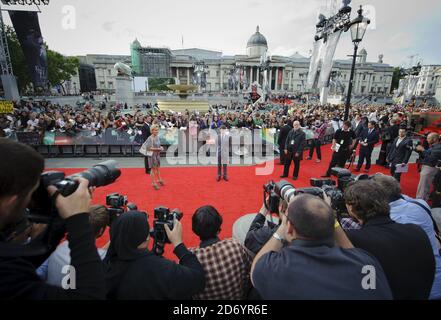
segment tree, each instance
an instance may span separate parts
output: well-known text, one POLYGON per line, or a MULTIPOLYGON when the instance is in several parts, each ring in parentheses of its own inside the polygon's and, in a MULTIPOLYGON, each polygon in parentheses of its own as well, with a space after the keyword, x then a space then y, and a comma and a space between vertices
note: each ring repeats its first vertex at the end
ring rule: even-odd
POLYGON ((11 60, 13 70, 13 74, 17 77, 17 82, 18 88, 20 92, 24 92, 27 86, 31 83, 31 79, 25 57, 18 39, 14 29, 10 26, 6 26, 5 32, 7 39, 11 60))
POLYGON ((399 67, 395 67, 393 73, 392 81, 391 92, 392 92, 399 87, 399 81, 405 77, 405 73, 403 68, 399 67))
POLYGON ((167 85, 171 84, 175 84, 175 82, 173 78, 149 78, 149 90, 152 91, 168 91, 172 90, 168 88, 167 85))
POLYGON ((70 80, 72 76, 76 74, 78 70, 79 64, 78 58, 74 57, 66 57, 59 53, 46 48, 47 52, 48 64, 48 77, 49 83, 51 87, 58 85, 62 85, 66 81, 70 80))
MULTIPOLYGON (((59 53, 49 49, 45 43, 47 53, 48 73, 48 80, 51 87, 58 85, 62 85, 65 81, 70 80, 72 76, 77 73, 79 65, 79 60, 75 57, 66 57, 59 53)), ((31 84, 31 78, 28 66, 22 49, 14 29, 10 26, 6 26, 6 33, 11 59, 14 74, 17 78, 17 80, 19 91, 23 93, 27 87, 31 84)))

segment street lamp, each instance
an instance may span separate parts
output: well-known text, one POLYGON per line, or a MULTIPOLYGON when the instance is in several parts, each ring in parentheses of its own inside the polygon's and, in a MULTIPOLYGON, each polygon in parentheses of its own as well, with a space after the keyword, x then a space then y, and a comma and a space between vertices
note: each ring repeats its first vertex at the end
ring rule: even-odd
POLYGON ((359 44, 362 40, 370 23, 369 19, 363 16, 363 10, 361 5, 358 11, 358 17, 351 22, 348 27, 351 32, 352 41, 354 44, 354 51, 351 71, 348 90, 346 101, 345 108, 344 120, 347 121, 349 117, 349 113, 353 84, 357 54, 359 44))

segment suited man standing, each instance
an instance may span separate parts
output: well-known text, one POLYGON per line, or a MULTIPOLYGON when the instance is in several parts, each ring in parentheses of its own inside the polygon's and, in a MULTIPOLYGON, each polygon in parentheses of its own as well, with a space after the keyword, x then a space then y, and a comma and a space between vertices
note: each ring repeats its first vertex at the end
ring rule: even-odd
POLYGON ((287 178, 289 174, 289 169, 292 161, 294 161, 294 167, 293 180, 297 180, 298 178, 300 167, 300 161, 303 160, 303 153, 305 145, 306 137, 305 133, 302 131, 299 120, 293 123, 293 129, 289 133, 286 140, 285 144, 285 148, 284 152, 286 156, 286 160, 284 166, 284 172, 281 178, 287 178))
POLYGON ((358 114, 357 114, 352 122, 352 128, 354 132, 356 137, 358 138, 361 134, 364 129, 363 122, 361 116, 358 114))
POLYGON ((220 131, 217 137, 217 152, 218 166, 217 181, 220 182, 222 175, 222 167, 223 169, 223 179, 228 182, 227 170, 227 166, 229 162, 230 142, 230 137, 226 129, 225 125, 220 126, 220 131))
POLYGON ((400 181, 401 173, 396 173, 396 168, 399 166, 405 166, 408 162, 411 155, 412 154, 413 144, 412 140, 407 136, 407 132, 406 128, 399 128, 399 136, 392 142, 389 154, 388 155, 387 160, 391 167, 391 175, 398 181, 400 181))
MULTIPOLYGON (((144 124, 141 129, 141 135, 144 142, 150 137, 151 133, 150 129, 152 122, 152 117, 149 115, 144 117, 144 124)), ((148 157, 145 156, 144 158, 145 170, 146 174, 150 174, 151 170, 150 166, 149 168, 148 157)))
POLYGON ((365 160, 366 160, 365 172, 369 172, 371 165, 371 158, 374 147, 379 141, 379 135, 377 130, 375 129, 376 123, 375 121, 370 121, 368 124, 368 128, 363 131, 360 136, 358 140, 360 141, 360 148, 359 159, 357 167, 356 172, 359 172, 365 160))
POLYGON ((289 120, 285 118, 283 121, 284 125, 280 130, 278 139, 278 143, 280 154, 280 164, 284 166, 285 162, 286 155, 284 151, 285 149, 286 140, 289 133, 292 129, 292 127, 289 120))

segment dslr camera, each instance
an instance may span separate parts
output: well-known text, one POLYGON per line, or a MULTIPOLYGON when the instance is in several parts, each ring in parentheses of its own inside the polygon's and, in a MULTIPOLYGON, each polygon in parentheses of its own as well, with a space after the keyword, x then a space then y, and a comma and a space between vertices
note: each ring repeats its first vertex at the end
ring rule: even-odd
POLYGON ((158 255, 162 255, 164 252, 164 247, 166 243, 171 243, 167 236, 164 226, 167 224, 171 231, 174 227, 174 219, 181 221, 183 214, 179 209, 174 209, 171 211, 166 207, 162 206, 154 209, 154 216, 153 227, 150 234, 154 240, 153 247, 153 252, 158 255))
POLYGON ((124 196, 117 193, 113 193, 106 196, 106 204, 109 215, 109 226, 111 226, 114 221, 122 214, 129 211, 138 210, 137 205, 133 203, 129 203, 128 200, 127 196, 124 196))

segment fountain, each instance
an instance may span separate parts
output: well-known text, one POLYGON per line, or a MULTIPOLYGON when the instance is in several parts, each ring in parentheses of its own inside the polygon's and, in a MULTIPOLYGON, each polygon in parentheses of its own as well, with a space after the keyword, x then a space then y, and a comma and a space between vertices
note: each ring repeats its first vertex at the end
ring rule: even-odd
POLYGON ((209 104, 207 100, 203 99, 195 99, 195 97, 191 100, 188 99, 188 97, 192 92, 197 90, 199 86, 193 85, 185 85, 176 84, 172 85, 167 85, 168 88, 176 92, 173 98, 165 100, 158 100, 158 106, 160 110, 166 111, 183 112, 187 110, 191 111, 206 112, 209 110, 209 104))

